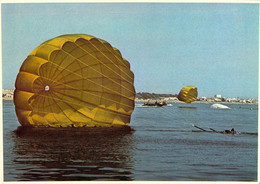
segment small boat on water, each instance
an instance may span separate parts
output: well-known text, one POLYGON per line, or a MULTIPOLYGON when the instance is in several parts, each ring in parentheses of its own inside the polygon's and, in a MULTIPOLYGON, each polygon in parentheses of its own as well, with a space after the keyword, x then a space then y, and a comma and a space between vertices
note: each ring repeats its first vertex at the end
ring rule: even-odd
POLYGON ((161 107, 167 105, 167 102, 165 101, 161 102, 157 102, 157 101, 154 103, 150 103, 150 101, 147 102, 143 104, 143 106, 152 107, 161 107))

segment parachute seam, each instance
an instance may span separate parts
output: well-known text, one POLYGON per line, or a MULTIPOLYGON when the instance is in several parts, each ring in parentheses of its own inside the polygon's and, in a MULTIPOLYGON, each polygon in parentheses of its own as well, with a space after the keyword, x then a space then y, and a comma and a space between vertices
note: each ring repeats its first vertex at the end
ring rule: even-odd
MULTIPOLYGON (((107 56, 101 52, 102 51, 98 49, 91 41, 92 39, 96 39, 94 38, 93 38, 89 40, 84 39, 89 42, 91 42, 89 43, 104 56, 116 66, 121 72, 121 69, 107 56)), ((108 52, 114 54, 109 50, 108 50, 106 46, 102 42, 97 39, 99 43, 100 43, 105 47, 108 52)), ((92 54, 87 51, 75 42, 76 45, 78 45, 78 47, 82 48, 82 50, 83 50, 90 54, 90 55, 92 54)), ((119 63, 123 63, 125 65, 124 63, 120 61, 121 60, 117 58, 119 57, 116 57, 117 61, 119 61, 119 63)), ((134 79, 126 73, 125 74, 132 80, 134 79)), ((103 63, 100 59, 97 58, 97 59, 103 63)), ((112 69, 109 70, 113 71, 112 69)), ((77 39, 78 40, 81 38, 77 39)), ((112 45, 111 47, 113 48, 112 45)), ((86 45, 85 43, 84 45, 86 45)))
MULTIPOLYGON (((64 83, 57 82, 53 80, 43 76, 39 76, 39 79, 43 78, 50 81, 57 83, 60 85, 65 85, 71 87, 73 87, 64 83)), ((102 87, 103 86, 89 79, 93 79, 91 78, 87 78, 83 77, 81 78, 85 79, 93 83, 102 87)), ((133 100, 132 99, 121 94, 120 93, 116 94, 112 93, 107 93, 110 94, 122 96, 127 99, 129 100, 133 100)), ((109 100, 113 102, 116 102, 110 99, 105 98, 103 99, 109 100)), ((52 63, 55 65, 61 68, 64 68, 62 67, 61 67, 55 63, 52 63)), ((69 73, 76 74, 72 72, 66 69, 66 71, 71 72, 69 73)), ((106 87, 105 87, 107 90, 112 91, 112 90, 106 87)), ((44 85, 45 85, 43 81, 41 79, 41 83, 44 85)), ((24 71, 23 71, 25 73, 29 73, 24 71)), ((32 74, 33 75, 37 76, 38 75, 32 74)), ((88 92, 86 91, 82 90, 84 91, 82 92, 88 92)), ((77 88, 72 88, 75 89, 79 89, 77 88)), ((28 91, 26 92, 30 92, 32 91, 28 91)), ((25 91, 27 90, 22 89, 25 91)), ((128 105, 123 104, 126 106, 128 105)), ((79 76, 81 77, 82 76, 78 75, 79 76)), ((37 57, 39 56, 34 56, 37 57)), ((29 74, 31 74, 30 72, 29 74)), ((127 82, 126 80, 125 82, 127 82)))
MULTIPOLYGON (((120 52, 119 50, 113 47, 107 42, 111 47, 112 48, 114 53, 115 53, 115 57, 116 57, 119 62, 120 60, 120 63, 122 63, 125 67, 130 68, 130 67, 123 62, 121 62, 120 58, 121 57, 123 61, 125 60, 126 61, 122 56, 120 52), (117 50, 120 54, 119 54, 116 52, 117 50)), ((106 48, 108 51, 108 52, 112 53, 104 43, 102 43, 106 48)))
MULTIPOLYGON (((91 67, 92 69, 103 76, 116 83, 120 86, 120 84, 110 78, 106 75, 105 75, 101 72, 98 71, 92 67, 91 67)), ((79 59, 75 57, 69 53, 64 50, 61 50, 64 52, 68 54, 72 57, 74 58, 84 65, 88 67, 90 66, 88 65, 79 59)), ((123 78, 123 77, 119 75, 119 74, 115 72, 109 67, 103 63, 100 59, 96 58, 96 59, 100 61, 103 65, 110 69, 110 70, 116 74, 121 78, 123 78)), ((127 90, 131 92, 132 93, 129 89, 125 88, 127 90)), ((129 79, 133 80, 132 78, 129 79)), ((92 56, 93 57, 95 58, 96 57, 92 56)))
MULTIPOLYGON (((55 99, 57 98, 53 97, 53 95, 51 95, 53 100, 57 106, 58 106, 60 110, 65 116, 66 117, 68 117, 67 118, 70 122, 74 123, 74 121, 73 121, 66 115, 62 109, 56 101, 55 99)), ((64 103, 64 101, 62 101, 62 100, 58 98, 58 100, 59 100, 64 103)))
MULTIPOLYGON (((68 82, 65 83, 68 84, 74 82, 81 81, 85 79, 75 79, 77 80, 72 80, 68 82)), ((98 79, 107 79, 103 77, 102 78, 100 77, 92 77, 94 78, 89 78, 89 80, 98 79)), ((56 87, 61 85, 64 83, 60 84, 54 85, 56 87)), ((83 90, 85 89, 81 89, 79 90, 83 90)), ((111 93, 109 94, 113 94, 115 93, 111 93)), ((124 80, 119 80, 122 81, 124 80)), ((128 81, 123 81, 126 82, 128 81)), ((117 95, 119 94, 114 94, 117 95)), ((54 81, 54 83, 55 83, 55 82, 54 81)), ((128 82, 128 84, 129 84, 129 83, 128 82)), ((121 83, 121 85, 122 85, 122 84, 121 83)), ((90 89, 90 91, 91 91, 91 90, 90 89)))
MULTIPOLYGON (((69 73, 70 74, 63 76, 66 77, 69 75, 74 75, 74 72, 76 72, 83 69, 87 68, 89 67, 83 67, 81 68, 69 73)), ((103 76, 101 77, 95 77, 87 78, 86 76, 86 79, 101 78, 106 78, 103 76)), ((129 84, 133 84, 133 83, 123 79, 120 80, 122 80, 129 84)), ((118 78, 113 78, 115 79, 116 79, 118 78)), ((94 64, 97 65, 99 64, 94 64)), ((114 77, 110 77, 112 78, 114 77)), ((83 76, 83 75, 82 74, 82 76, 83 76)), ((54 80, 54 79, 53 78, 53 80, 54 80)))
MULTIPOLYGON (((93 70, 99 73, 106 78, 119 85, 120 87, 121 85, 120 84, 113 80, 109 77, 105 75, 101 72, 100 72, 93 68, 93 70)), ((121 86, 127 90, 132 93, 132 91, 131 91, 127 88, 126 88, 123 86, 121 86)), ((83 61, 78 60, 81 62, 83 61)), ((83 64, 85 64, 84 62, 83 64)), ((119 77, 121 77, 120 75, 119 77)), ((104 87, 103 85, 102 87, 104 87)))
MULTIPOLYGON (((58 119, 54 116, 54 112, 52 106, 53 105, 49 105, 50 108, 53 113, 53 116, 56 121, 57 123, 58 121, 58 119)), ((52 98, 47 98, 50 104, 54 104, 52 103, 50 103, 50 99, 52 98)), ((50 95, 51 96, 52 96, 51 92, 50 95)), ((51 126, 49 122, 47 121, 49 124, 51 126)), ((45 100, 45 95, 44 98, 45 100)), ((44 117, 44 119, 45 119, 45 118, 44 117)))
MULTIPOLYGON (((43 104, 42 109, 44 108, 44 105, 45 105, 45 95, 43 96, 43 101, 42 104, 43 104)), ((38 102, 38 104, 37 104, 37 109, 39 109, 40 106, 40 103, 38 102)), ((39 99, 40 100, 41 98, 39 99)), ((33 107, 32 110, 33 110, 33 107)), ((37 100, 37 101, 39 101, 37 100)), ((47 99, 46 99, 47 100, 47 99)))
MULTIPOLYGON (((92 120, 94 125, 94 123, 99 124, 101 125, 104 124, 112 125, 112 123, 105 122, 94 120, 92 118, 85 116, 88 118, 92 120)), ((49 113, 45 111, 35 110, 35 112, 41 112, 47 114, 45 113, 49 113)), ((73 121, 72 121, 68 118, 73 124, 75 122, 73 121)), ((24 109, 18 108, 16 108, 22 110, 24 109)), ((48 122, 48 120, 44 118, 47 122, 48 122)), ((39 126, 43 126, 45 125, 41 125, 39 126)), ((51 126, 50 123, 49 126, 51 126)), ((65 116, 67 117, 66 114, 65 116)))
MULTIPOLYGON (((87 93, 89 93, 89 92, 82 90, 77 89, 79 88, 73 88, 75 87, 62 83, 59 84, 61 84, 65 86, 68 86, 73 89, 81 91, 87 93)), ((105 99, 112 102, 117 103, 119 103, 115 101, 110 99, 104 98, 105 99)), ((123 96, 125 97, 125 98, 131 101, 133 101, 133 99, 131 99, 128 97, 123 96)), ((128 107, 132 107, 131 108, 133 107, 125 104, 120 104, 128 107)), ((99 96, 98 95, 90 93, 93 95, 95 96, 99 96)), ((92 82, 95 84, 97 84, 95 82, 91 81, 92 82)), ((109 91, 111 91, 113 90, 110 90, 108 87, 109 91)), ((52 81, 51 79, 47 79, 47 80, 51 80, 52 81)), ((57 82, 55 83, 59 83, 60 82, 57 82)), ((44 76, 43 78, 45 78, 44 76)), ((120 93, 119 95, 121 95, 120 93)))
MULTIPOLYGON (((69 97, 73 99, 76 99, 77 100, 85 103, 88 104, 99 107, 100 108, 106 110, 111 111, 115 113, 121 114, 128 117, 129 115, 126 113, 115 111, 111 109, 109 109, 102 107, 98 106, 95 104, 85 101, 79 99, 73 96, 67 95, 68 94, 63 94, 57 91, 55 91, 55 92, 65 96, 69 97)), ((83 107, 86 107, 84 105, 80 105, 75 103, 71 103, 71 101, 67 100, 66 101, 66 102, 76 105, 83 107)))
MULTIPOLYGON (((83 78, 84 79, 85 79, 101 87, 104 87, 101 85, 95 82, 90 80, 90 79, 83 77, 76 73, 74 73, 69 70, 65 69, 65 70, 78 76, 83 78)), ((49 79, 43 76, 38 76, 43 78, 45 78, 43 79, 49 80, 53 82, 54 82, 66 85, 66 86, 73 87, 69 85, 63 83, 57 82, 51 79, 49 79)), ((123 95, 121 95, 128 99, 131 100, 133 100, 128 97, 123 95)), ((64 68, 62 67, 61 67, 55 63, 52 64, 59 66, 57 67, 64 68)), ((112 90, 106 87, 103 88, 105 88, 110 91, 112 91, 112 90)), ((117 92, 115 93, 118 93, 120 96, 121 94, 117 92)), ((74 88, 75 90, 76 89, 78 88, 74 88)), ((128 91, 130 91, 129 88, 128 91)), ((133 93, 132 91, 131 93, 133 93)), ((108 100, 110 100, 109 98, 108 100)), ((111 101, 113 101, 112 99, 111 101)), ((117 84, 118 86, 118 83, 117 84)))
MULTIPOLYGON (((71 107, 71 103, 66 103, 68 102, 64 101, 58 97, 58 96, 53 93, 52 98, 55 99, 57 99, 64 103, 65 103, 69 106, 75 111, 73 112, 78 112, 80 114, 93 121, 96 122, 103 124, 103 123, 107 124, 111 124, 112 123, 105 122, 97 121, 90 117, 89 117, 86 115, 80 112, 72 106, 71 107), (54 94, 56 97, 57 98, 53 97, 53 96, 54 94)), ((76 121, 72 121, 62 110, 58 104, 57 102, 57 106, 59 106, 59 107, 63 113, 70 121, 74 123, 76 121)), ((79 104, 75 104, 75 105, 80 106, 79 104)))
MULTIPOLYGON (((59 75, 59 74, 63 73, 61 72, 65 70, 64 69, 67 69, 68 65, 69 66, 75 62, 75 59, 64 68, 62 67, 61 66, 62 70, 57 73, 58 69, 57 67, 55 71, 53 74, 50 78, 53 78, 54 81, 59 75)), ((61 60, 61 63, 57 66, 59 66, 63 63, 66 58, 68 58, 68 56, 71 55, 69 56, 73 56, 69 53, 71 52, 72 52, 77 48, 72 49, 70 52, 67 52, 70 54, 68 55, 64 55, 66 56, 61 60)), ((56 60, 56 58, 58 54, 57 53, 54 59, 56 60)), ((63 51, 63 50, 61 47, 60 50, 57 51, 63 51)), ((53 62, 52 62, 50 63, 57 64, 53 62)))
MULTIPOLYGON (((100 53, 104 56, 120 70, 120 72, 123 72, 126 76, 132 80, 134 79, 126 73, 119 68, 121 67, 118 67, 118 65, 114 63, 111 59, 100 50, 98 48, 99 47, 97 47, 92 43, 90 42, 92 41, 89 41, 91 45, 95 48, 96 48, 97 51, 98 49, 99 53, 100 53)), ((107 51, 113 54, 112 52, 108 50, 106 46, 101 42, 99 41, 106 49, 107 51)), ((116 58, 119 63, 122 63, 117 57, 116 58)), ((101 60, 97 58, 97 59, 101 61, 104 66, 104 64, 101 60)), ((112 72, 113 70, 112 69, 108 67, 112 72)), ((84 50, 83 47, 82 49, 84 50)), ((123 58, 122 59, 123 61, 123 58)))
MULTIPOLYGON (((124 116, 128 117, 129 115, 125 113, 116 111, 102 107, 101 107, 89 102, 83 101, 72 96, 66 95, 64 95, 75 99, 76 99, 83 102, 87 104, 92 104, 90 105, 97 106, 99 108, 109 111, 113 112, 114 113, 120 114, 124 116)), ((84 105, 80 105, 67 100, 64 100, 64 101, 59 98, 52 97, 54 99, 60 100, 62 102, 67 101, 65 102, 69 103, 83 107, 84 107, 84 105)), ((41 94, 37 94, 36 96, 40 96, 48 98, 52 98, 51 97, 47 96, 41 94)), ((28 109, 26 109, 15 107, 18 109, 24 110, 28 111, 28 109)), ((30 109, 30 111, 34 111, 36 110, 30 109)), ((44 111, 39 111, 38 109, 38 112, 46 112, 44 111)), ((60 94, 62 94, 56 91, 53 91, 60 94)), ((131 107, 130 105, 129 107, 131 107)))
MULTIPOLYGON (((50 72, 49 76, 47 76, 48 78, 53 78, 54 75, 54 76, 57 70, 57 68, 54 69, 53 74, 50 72), (52 75, 52 76, 51 76, 52 75)), ((56 60, 57 55, 59 54, 57 53, 59 50, 54 50, 54 51, 52 51, 50 54, 49 57, 51 56, 54 52, 57 51, 55 56, 54 59, 56 60)), ((64 58, 66 58, 67 56, 62 59, 62 62, 63 62, 64 58)), ((48 62, 50 58, 48 58, 48 62)), ((53 67, 53 63, 51 62, 53 67)), ((38 57, 38 56, 35 56, 35 57, 38 57)), ((47 70, 47 67, 46 67, 46 70, 47 70)), ((51 67, 52 68, 52 67, 51 67)), ((46 71, 47 72, 47 71, 46 71)))
MULTIPOLYGON (((113 72, 121 77, 123 77, 118 74, 119 73, 114 72, 111 68, 104 64, 104 62, 98 58, 98 57, 93 54, 94 53, 96 52, 90 52, 86 50, 76 43, 77 40, 81 39, 83 38, 79 38, 74 42, 75 41, 68 40, 64 43, 63 44, 61 48, 58 47, 57 48, 61 49, 60 50, 60 51, 64 51, 65 53, 69 53, 69 55, 82 63, 87 66, 90 66, 92 69, 91 65, 87 65, 79 59, 84 56, 82 56, 79 58, 74 57, 71 53, 71 52, 75 50, 76 48, 77 50, 77 47, 72 50, 72 51, 68 52, 63 49, 63 45, 65 45, 65 44, 70 42, 70 43, 74 44, 87 53, 93 58, 97 60, 102 64, 112 71, 113 72)), ((118 65, 117 65, 109 58, 105 55, 90 42, 89 40, 83 39, 84 40, 88 42, 98 51, 103 55, 112 63, 121 71, 122 71, 118 65)), ((128 76, 132 81, 133 79, 133 78, 123 71, 123 74, 124 72, 126 76, 128 76)), ((112 52, 107 49, 106 48, 107 52, 111 53, 112 52)), ((52 46, 54 46, 53 45, 46 43, 46 45, 48 45, 52 46)), ((119 63, 123 63, 121 61, 116 58, 119 62, 119 63)), ((99 41, 103 46, 104 44, 99 41)), ((64 60, 66 57, 63 58, 63 59, 64 60)), ((105 75, 103 74, 102 74, 100 75, 105 75)), ((126 67, 128 68, 127 65, 126 67)), ((86 45, 85 43, 84 45, 86 45)), ((53 47, 57 47, 55 46, 53 47)), ((124 66, 124 63, 123 64, 124 66)))
MULTIPOLYGON (((120 86, 120 84, 116 82, 107 76, 93 68, 94 67, 91 67, 93 70, 105 77, 113 82, 114 82, 118 85, 120 86)), ((66 53, 77 60, 84 65, 88 67, 90 65, 87 65, 83 62, 72 55, 64 50, 60 50, 63 51, 65 53, 66 53)), ((123 87, 131 93, 133 93, 133 92, 123 86, 123 87)), ((61 68, 64 68, 62 67, 61 67, 55 63, 53 64, 55 64, 61 68)), ((69 71, 69 72, 71 71, 67 70, 65 71, 69 71)), ((77 74, 75 73, 75 75, 79 75, 77 74)), ((72 41, 71 43, 73 43, 72 41)), ((121 77, 120 75, 119 77, 121 77)), ((98 83, 97 85, 99 85, 98 83)), ((103 87, 102 85, 101 87, 103 87)))

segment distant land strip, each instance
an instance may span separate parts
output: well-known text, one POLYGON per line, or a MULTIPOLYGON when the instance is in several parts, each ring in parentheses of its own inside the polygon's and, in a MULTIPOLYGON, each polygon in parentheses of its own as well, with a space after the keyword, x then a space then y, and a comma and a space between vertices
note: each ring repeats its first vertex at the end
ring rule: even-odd
MULTIPOLYGON (((141 92, 137 92, 136 95, 135 101, 138 102, 146 102, 149 100, 150 102, 161 101, 165 101, 168 103, 177 103, 181 102, 177 99, 177 94, 163 94, 157 93, 141 92)), ((224 98, 220 96, 222 95, 215 95, 215 97, 197 97, 197 101, 196 99, 195 103, 229 103, 248 104, 258 104, 258 99, 250 99, 230 98, 224 98)), ((2 94, 2 100, 6 101, 9 100, 13 100, 14 90, 3 89, 2 94)))

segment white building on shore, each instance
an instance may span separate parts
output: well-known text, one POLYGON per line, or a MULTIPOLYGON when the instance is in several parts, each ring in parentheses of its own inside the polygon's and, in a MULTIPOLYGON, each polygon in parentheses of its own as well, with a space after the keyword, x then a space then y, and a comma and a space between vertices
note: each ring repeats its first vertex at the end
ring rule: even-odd
POLYGON ((221 94, 217 94, 213 97, 221 99, 222 97, 222 95, 221 94))
POLYGON ((5 99, 13 99, 14 91, 14 90, 7 89, 3 89, 2 92, 2 97, 5 99))

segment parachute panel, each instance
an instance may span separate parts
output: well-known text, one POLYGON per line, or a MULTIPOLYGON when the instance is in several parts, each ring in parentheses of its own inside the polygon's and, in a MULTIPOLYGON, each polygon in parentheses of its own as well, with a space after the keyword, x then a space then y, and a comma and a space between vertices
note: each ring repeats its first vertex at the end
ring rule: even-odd
POLYGON ((38 47, 34 49, 24 62, 16 79, 15 101, 15 106, 19 122, 25 126, 32 126, 71 127, 116 126, 128 125, 130 122, 130 117, 133 111, 134 107, 135 90, 133 84, 134 77, 133 73, 130 69, 130 64, 122 56, 119 50, 114 48, 106 41, 87 35, 78 34, 74 35, 63 35, 45 42, 38 47))
POLYGON ((180 101, 182 101, 186 103, 190 103, 194 102, 197 98, 198 93, 197 92, 197 88, 193 86, 185 86, 187 87, 183 87, 179 93, 177 97, 180 101))

